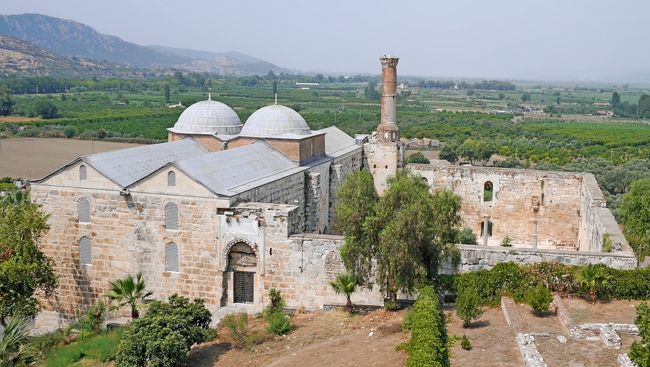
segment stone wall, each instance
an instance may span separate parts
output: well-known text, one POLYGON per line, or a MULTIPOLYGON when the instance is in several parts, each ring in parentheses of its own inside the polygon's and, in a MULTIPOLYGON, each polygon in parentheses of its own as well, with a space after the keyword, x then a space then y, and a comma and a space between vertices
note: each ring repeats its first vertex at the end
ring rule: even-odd
POLYGON ((581 218, 582 192, 583 174, 531 170, 431 165, 414 164, 407 167, 422 177, 434 188, 444 188, 452 190, 462 198, 461 214, 463 225, 471 229, 477 236, 481 245, 482 224, 487 220, 492 223, 492 233, 487 240, 487 245, 498 246, 505 237, 509 237, 514 247, 521 247, 551 249, 577 249, 581 218), (493 188, 492 200, 484 200, 484 185, 489 182, 493 188))
POLYGON ((305 227, 303 231, 313 233, 322 233, 326 232, 329 224, 329 219, 330 179, 330 169, 331 161, 326 162, 312 167, 306 172, 305 191, 305 227))
POLYGON ((363 166, 367 166, 374 178, 375 188, 379 195, 383 194, 387 187, 386 180, 391 176, 396 174, 397 169, 401 167, 401 162, 402 150, 399 142, 384 141, 372 138, 366 143, 364 143, 364 157, 366 161, 363 166))
POLYGON ((514 262, 518 264, 526 264, 542 262, 554 262, 562 264, 571 265, 603 264, 618 269, 636 269, 637 261, 633 254, 626 252, 614 252, 608 253, 598 252, 564 251, 537 249, 512 248, 466 245, 458 245, 461 255, 461 259, 457 269, 447 259, 442 268, 443 273, 470 272, 485 269, 491 269, 494 265, 504 262, 514 262))

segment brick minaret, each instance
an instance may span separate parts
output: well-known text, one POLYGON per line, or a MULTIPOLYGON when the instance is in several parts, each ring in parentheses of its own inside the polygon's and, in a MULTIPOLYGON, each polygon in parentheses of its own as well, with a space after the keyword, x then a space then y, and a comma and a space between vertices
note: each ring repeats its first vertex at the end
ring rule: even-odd
POLYGON ((381 94, 381 118, 380 123, 377 129, 377 138, 381 140, 395 141, 399 141, 400 136, 396 118, 397 81, 397 72, 396 68, 399 58, 393 56, 385 55, 380 58, 382 69, 381 94))

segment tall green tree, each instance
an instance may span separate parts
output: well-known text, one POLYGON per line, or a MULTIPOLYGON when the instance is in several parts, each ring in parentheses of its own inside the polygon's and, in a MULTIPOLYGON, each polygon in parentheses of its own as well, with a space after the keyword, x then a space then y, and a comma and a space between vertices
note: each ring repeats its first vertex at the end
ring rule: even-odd
POLYGON ((645 178, 633 182, 630 190, 621 199, 618 210, 624 226, 624 233, 627 239, 634 250, 637 256, 641 261, 650 251, 650 178, 645 178))
POLYGON ((15 104, 15 100, 8 89, 0 85, 0 116, 8 116, 13 112, 13 108, 15 104))
POLYGON ((616 91, 614 91, 612 95, 610 104, 613 109, 617 108, 620 105, 621 101, 620 94, 616 91))
POLYGON ((131 313, 132 319, 137 319, 139 316, 138 304, 147 302, 149 297, 153 294, 151 291, 145 291, 146 285, 141 273, 137 273, 135 278, 129 274, 123 279, 119 279, 109 283, 111 287, 108 294, 109 299, 118 303, 114 308, 120 308, 129 305, 131 309, 131 313))
POLYGON ((171 97, 170 86, 167 84, 165 84, 164 87, 164 92, 165 102, 169 103, 171 101, 171 97))
POLYGON ((52 100, 48 99, 47 100, 41 99, 36 104, 34 108, 35 114, 40 116, 45 119, 49 119, 58 117, 58 111, 57 107, 52 100))
POLYGON ((650 115, 650 95, 643 93, 639 99, 637 110, 639 115, 643 117, 649 117, 650 115))
POLYGON ((19 191, 9 194, 0 200, 0 324, 6 326, 10 317, 21 317, 28 318, 36 316, 40 306, 36 296, 38 292, 47 297, 51 296, 58 283, 53 268, 53 261, 46 256, 39 247, 39 242, 48 230, 47 215, 40 211, 40 206, 31 202, 25 194, 19 191))
POLYGON ((372 260, 378 252, 377 235, 368 230, 365 223, 367 219, 374 216, 378 197, 374 187, 374 180, 369 171, 364 170, 352 174, 346 178, 337 193, 335 210, 337 227, 345 236, 344 243, 340 250, 341 256, 347 270, 353 274, 363 284, 367 284, 371 277, 373 270, 372 260))

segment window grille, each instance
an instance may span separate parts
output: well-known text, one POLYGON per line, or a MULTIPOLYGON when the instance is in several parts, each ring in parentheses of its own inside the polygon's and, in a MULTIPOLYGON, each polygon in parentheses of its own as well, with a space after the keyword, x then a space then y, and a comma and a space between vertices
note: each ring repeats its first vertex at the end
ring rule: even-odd
POLYGON ((176 184, 176 177, 175 172, 169 170, 167 178, 168 182, 168 187, 174 187, 176 184))
POLYGON ((176 204, 172 203, 168 203, 165 207, 165 225, 166 229, 171 230, 178 230, 179 226, 178 212, 178 208, 176 204))
POLYGON ((79 169, 79 173, 80 181, 86 181, 87 179, 87 169, 85 165, 80 165, 79 169))
POLYGON ((89 238, 85 236, 83 236, 79 241, 79 254, 80 264, 83 265, 90 265, 92 262, 92 256, 91 243, 89 238))
POLYGON ((178 247, 174 242, 166 244, 165 249, 165 271, 172 272, 179 272, 179 260, 178 247))
POLYGON ((77 200, 78 217, 78 221, 81 223, 90 223, 91 219, 90 214, 90 202, 85 198, 81 198, 77 200))

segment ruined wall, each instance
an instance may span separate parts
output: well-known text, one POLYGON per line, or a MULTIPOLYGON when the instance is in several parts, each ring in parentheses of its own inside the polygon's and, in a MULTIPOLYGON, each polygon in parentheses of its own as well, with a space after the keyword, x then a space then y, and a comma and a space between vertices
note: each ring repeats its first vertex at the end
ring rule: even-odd
POLYGON ((461 257, 458 267, 454 267, 448 259, 442 264, 442 272, 448 274, 460 272, 466 272, 490 269, 496 264, 506 262, 514 262, 518 264, 526 264, 544 262, 553 262, 568 265, 604 264, 617 269, 636 269, 637 261, 633 254, 626 252, 613 252, 609 253, 597 252, 568 251, 554 250, 513 248, 493 247, 466 245, 458 245, 461 257))
POLYGON ((632 251, 611 212, 606 206, 606 201, 596 181, 595 177, 591 174, 585 174, 581 188, 581 194, 583 198, 581 208, 581 219, 578 243, 581 251, 603 251, 604 236, 608 236, 612 243, 615 250, 618 249, 630 252, 632 251))
POLYGON ((580 225, 582 175, 572 173, 499 168, 447 166, 414 164, 407 167, 425 179, 432 188, 446 188, 452 190, 462 198, 461 214, 463 225, 471 229, 477 235, 479 244, 483 243, 481 236, 482 229, 481 225, 487 218, 492 223, 492 234, 487 240, 489 246, 498 246, 507 235, 512 241, 514 247, 534 247, 546 249, 563 249, 570 250, 578 248, 578 236, 580 225), (492 201, 484 201, 484 184, 491 181, 493 188, 492 201))
POLYGON ((305 191, 305 226, 304 231, 314 233, 322 233, 326 232, 329 224, 330 172, 331 161, 326 162, 312 167, 306 172, 305 191))
POLYGON ((362 148, 336 158, 331 164, 330 172, 329 193, 329 233, 337 233, 336 224, 335 212, 336 200, 336 196, 339 189, 342 184, 347 177, 354 172, 357 172, 361 170, 363 162, 363 152, 362 148))

